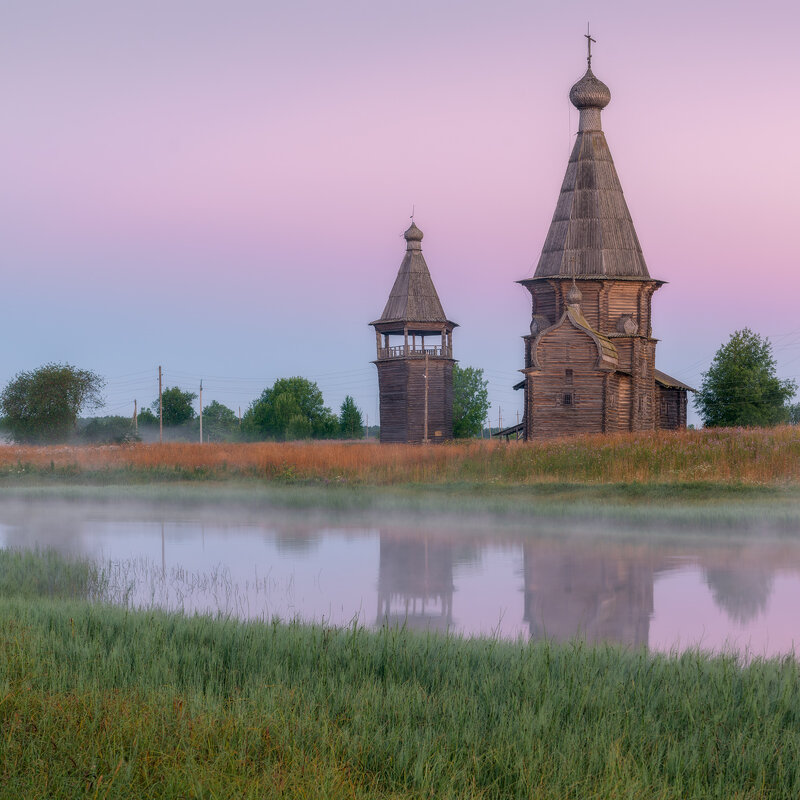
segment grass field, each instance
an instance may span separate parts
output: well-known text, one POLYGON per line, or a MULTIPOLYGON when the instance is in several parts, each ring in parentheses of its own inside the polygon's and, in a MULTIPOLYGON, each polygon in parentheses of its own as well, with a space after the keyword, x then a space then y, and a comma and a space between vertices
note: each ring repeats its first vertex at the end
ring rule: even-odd
POLYGON ((0 481, 5 483, 50 475, 59 479, 113 481, 254 479, 283 482, 343 483, 374 486, 455 483, 521 485, 557 483, 585 484, 648 484, 735 483, 755 486, 800 484, 800 430, 792 425, 771 429, 728 429, 573 437, 526 444, 474 440, 427 447, 369 443, 317 442, 238 444, 168 444, 91 447, 0 447, 0 481))
POLYGON ((7 576, 0 601, 0 798, 265 798, 270 797, 355 798, 796 798, 800 793, 800 668, 793 658, 744 664, 732 657, 660 656, 613 647, 473 641, 387 629, 377 632, 279 624, 258 624, 122 610, 75 597, 98 592, 98 577, 89 565, 61 563, 53 556, 0 552, 0 573, 7 576))
MULTIPOLYGON (((104 578, 88 563, 64 561, 51 553, 25 554, 0 551, 0 798, 239 798, 243 797, 420 798, 793 798, 800 796, 800 669, 795 659, 750 662, 693 653, 670 657, 616 647, 473 641, 394 630, 335 630, 312 626, 236 622, 116 609, 103 602, 104 578)), ((637 537, 649 523, 691 532, 740 528, 744 536, 767 521, 794 535, 800 524, 800 432, 788 427, 764 431, 730 430, 577 438, 531 445, 473 442, 424 447, 331 442, 287 444, 0 448, 0 499, 41 506, 51 499, 81 501, 208 504, 254 513, 279 508, 311 514, 421 515, 432 525, 440 512, 481 526, 490 515, 624 521, 637 537)))

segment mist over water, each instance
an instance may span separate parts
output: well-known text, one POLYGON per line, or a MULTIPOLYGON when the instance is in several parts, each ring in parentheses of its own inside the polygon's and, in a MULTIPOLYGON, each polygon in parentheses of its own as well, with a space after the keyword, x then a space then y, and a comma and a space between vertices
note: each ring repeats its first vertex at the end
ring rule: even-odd
POLYGON ((245 619, 322 621, 335 625, 397 625, 473 636, 614 642, 666 651, 697 647, 767 656, 791 653, 800 638, 800 540, 757 533, 734 536, 625 531, 610 528, 579 531, 567 522, 519 524, 449 520, 422 527, 418 519, 392 519, 385 524, 339 516, 328 522, 304 512, 247 511, 233 506, 191 508, 129 503, 83 503, 2 499, 0 503, 0 547, 54 550, 66 556, 93 559, 109 578, 108 600, 138 608, 156 607, 188 613, 219 614, 245 619))

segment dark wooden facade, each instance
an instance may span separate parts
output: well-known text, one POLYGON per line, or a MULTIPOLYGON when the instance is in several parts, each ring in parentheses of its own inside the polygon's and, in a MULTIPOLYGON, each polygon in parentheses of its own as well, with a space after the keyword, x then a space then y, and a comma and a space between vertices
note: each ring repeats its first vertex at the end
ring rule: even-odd
POLYGON ((657 370, 655 377, 659 410, 659 418, 658 427, 662 429, 673 430, 685 428, 687 423, 687 407, 688 391, 693 391, 690 387, 657 370))
POLYGON ((580 111, 579 129, 551 225, 534 276, 520 282, 532 295, 531 333, 525 337, 524 400, 524 433, 526 440, 569 434, 651 430, 662 427, 677 428, 686 426, 686 392, 691 388, 661 373, 664 380, 657 384, 655 364, 656 339, 652 335, 651 305, 653 294, 664 283, 650 277, 600 122, 601 111, 610 101, 610 91, 589 70, 570 92, 570 100, 580 111))
POLYGON ((446 318, 421 250, 422 233, 414 223, 404 234, 407 244, 407 250, 381 318, 370 323, 375 328, 380 405, 380 441, 388 443, 418 443, 447 441, 453 437, 453 365, 452 334, 456 324, 446 318))

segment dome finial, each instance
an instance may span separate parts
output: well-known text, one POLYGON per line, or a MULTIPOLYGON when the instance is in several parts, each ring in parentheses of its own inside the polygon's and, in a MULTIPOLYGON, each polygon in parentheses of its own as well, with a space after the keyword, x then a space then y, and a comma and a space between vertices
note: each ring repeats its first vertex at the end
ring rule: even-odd
POLYGON ((584 35, 587 40, 587 66, 589 71, 591 71, 591 61, 592 57, 591 50, 591 44, 596 42, 590 34, 590 26, 587 21, 587 34, 584 35))
POLYGON ((584 76, 572 86, 569 96, 571 102, 581 112, 580 117, 579 130, 601 130, 600 111, 608 105, 611 99, 611 92, 605 84, 594 76, 591 67, 591 61, 592 57, 591 46, 596 41, 587 30, 587 34, 584 35, 587 40, 587 70, 584 76))
POLYGON ((412 214, 412 221, 410 227, 403 233, 407 243, 407 249, 412 250, 410 249, 421 250, 421 241, 423 237, 422 231, 418 228, 413 220, 413 211, 412 214))

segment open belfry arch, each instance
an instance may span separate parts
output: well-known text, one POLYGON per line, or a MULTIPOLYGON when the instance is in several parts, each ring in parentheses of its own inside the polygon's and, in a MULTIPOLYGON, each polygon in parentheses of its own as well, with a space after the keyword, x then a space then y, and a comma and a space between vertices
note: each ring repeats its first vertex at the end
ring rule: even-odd
POLYGON ((533 301, 530 334, 525 336, 524 380, 515 387, 524 389, 523 433, 527 440, 567 434, 653 430, 659 428, 678 428, 686 426, 687 393, 691 388, 655 369, 656 339, 652 337, 651 297, 665 282, 651 279, 601 125, 601 112, 611 101, 611 92, 591 71, 591 37, 587 35, 588 65, 586 73, 570 90, 570 100, 580 113, 579 127, 554 215, 533 277, 519 282, 529 290, 533 301))
POLYGON ((421 247, 423 232, 413 222, 405 232, 406 252, 381 317, 369 324, 375 327, 380 405, 380 442, 385 443, 410 443, 441 442, 453 438, 453 356, 452 333, 457 324, 447 319, 430 275, 421 247))

